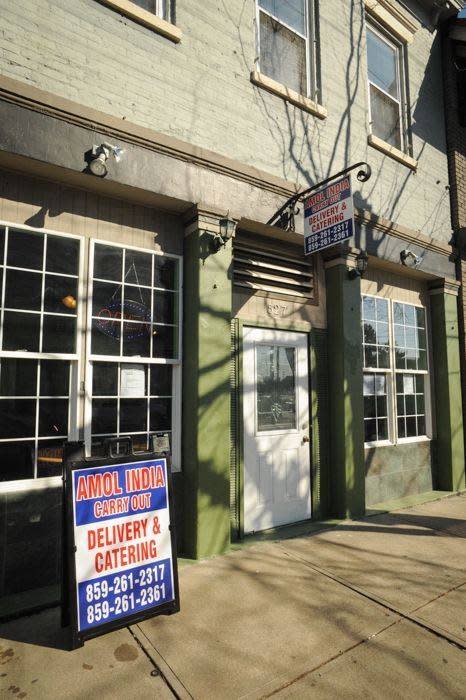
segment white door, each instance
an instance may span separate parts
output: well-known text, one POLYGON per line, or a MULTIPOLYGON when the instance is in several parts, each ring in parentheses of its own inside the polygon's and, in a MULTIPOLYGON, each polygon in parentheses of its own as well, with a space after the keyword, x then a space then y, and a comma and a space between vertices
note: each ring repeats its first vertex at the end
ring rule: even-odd
POLYGON ((309 428, 308 352, 306 334, 286 331, 245 328, 243 338, 244 440, 244 532, 253 532, 310 518, 311 513, 309 428))

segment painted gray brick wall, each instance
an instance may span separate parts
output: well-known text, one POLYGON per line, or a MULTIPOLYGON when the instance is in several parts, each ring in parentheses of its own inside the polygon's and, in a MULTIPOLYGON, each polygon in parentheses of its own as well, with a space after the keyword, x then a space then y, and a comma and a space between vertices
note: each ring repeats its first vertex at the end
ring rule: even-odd
POLYGON ((176 0, 176 22, 184 34, 178 46, 94 0, 0 0, 0 72, 58 95, 213 150, 292 181, 313 182, 355 160, 368 160, 374 168, 374 177, 357 196, 358 204, 384 217, 448 242, 451 235, 448 201, 440 54, 435 34, 421 24, 409 49, 409 68, 413 126, 413 148, 421 166, 416 174, 367 145, 366 70, 362 0, 320 0, 322 102, 330 114, 324 122, 251 84, 249 76, 255 62, 255 0, 176 0))

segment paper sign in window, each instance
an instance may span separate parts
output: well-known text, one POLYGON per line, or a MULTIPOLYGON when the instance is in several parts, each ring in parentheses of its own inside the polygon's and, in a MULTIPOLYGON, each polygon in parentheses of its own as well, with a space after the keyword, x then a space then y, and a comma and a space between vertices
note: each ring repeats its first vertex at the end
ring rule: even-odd
POLYGON ((145 366, 125 365, 121 365, 120 394, 122 398, 126 398, 143 397, 145 394, 145 366))

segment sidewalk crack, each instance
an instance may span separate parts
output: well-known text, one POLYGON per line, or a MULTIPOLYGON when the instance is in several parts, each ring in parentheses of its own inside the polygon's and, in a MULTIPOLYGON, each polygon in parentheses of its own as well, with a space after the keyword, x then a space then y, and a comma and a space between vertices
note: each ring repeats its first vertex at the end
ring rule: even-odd
POLYGON ((309 675, 323 668, 330 663, 342 657, 362 645, 367 643, 393 626, 399 623, 402 620, 398 619, 391 622, 386 626, 366 638, 362 639, 345 649, 337 653, 314 667, 303 672, 293 679, 284 683, 267 694, 260 696, 260 700, 266 700, 289 687, 309 675))
POLYGON ((318 566, 306 559, 294 553, 291 553, 281 545, 281 548, 286 556, 301 562, 315 572, 328 578, 350 590, 368 599, 386 609, 422 628, 438 637, 442 638, 451 644, 462 650, 466 650, 466 642, 444 630, 425 621, 421 618, 409 612, 405 612, 395 605, 390 603, 376 595, 371 593, 332 573, 318 566))
POLYGON ((138 623, 133 626, 137 629, 138 633, 143 637, 144 641, 140 639, 133 629, 127 627, 131 634, 150 661, 154 668, 169 688, 177 700, 194 700, 192 695, 171 667, 158 651, 142 629, 138 623), (157 659, 153 658, 155 653, 157 659), (162 665, 166 668, 161 668, 162 665))

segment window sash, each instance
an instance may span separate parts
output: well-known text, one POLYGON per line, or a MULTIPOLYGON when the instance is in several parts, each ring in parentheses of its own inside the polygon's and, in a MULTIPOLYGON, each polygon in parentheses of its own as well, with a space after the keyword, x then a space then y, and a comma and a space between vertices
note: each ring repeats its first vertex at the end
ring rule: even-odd
POLYGON ((406 391, 406 384, 405 377, 411 376, 407 373, 395 373, 395 395, 396 403, 397 437, 399 441, 409 441, 413 439, 426 437, 427 433, 427 417, 428 413, 427 396, 427 384, 426 375, 412 374, 413 380, 413 391, 406 391), (412 424, 413 420, 415 427, 415 435, 407 436, 408 424, 412 424), (408 410, 408 399, 412 397, 413 410, 408 410), (398 410, 398 403, 401 396, 403 409, 400 413, 398 410), (402 380, 402 391, 399 391, 398 375, 402 380), (403 424, 402 436, 400 438, 400 420, 403 424), (419 425, 423 426, 423 431, 419 432, 419 425), (419 405, 421 395, 422 397, 422 406, 419 405), (422 385, 420 389, 419 383, 422 385))
MULTIPOLYGON (((373 130, 373 124, 371 102, 371 87, 373 87, 398 106, 400 139, 401 150, 406 152, 408 142, 407 139, 407 125, 406 80, 404 46, 391 36, 387 36, 386 30, 380 29, 372 18, 369 22, 366 18, 366 24, 367 30, 371 32, 393 49, 396 51, 396 71, 397 97, 393 96, 369 78, 369 69, 367 73, 368 97, 368 103, 369 125, 371 133, 378 136, 373 130)), ((368 55, 366 49, 366 59, 368 63, 368 55)))
MULTIPOLYGON (((82 330, 85 318, 92 314, 92 303, 79 303, 77 309, 77 339, 74 353, 64 353, 32 351, 0 350, 0 360, 9 358, 42 361, 48 360, 67 361, 70 365, 70 380, 68 400, 68 433, 65 439, 78 441, 78 414, 80 395, 79 385, 82 361, 88 366, 93 359, 89 353, 89 329, 86 335, 86 348, 82 342, 82 330)), ((178 262, 177 312, 178 340, 179 353, 177 359, 104 356, 95 356, 95 361, 118 362, 132 364, 169 365, 173 366, 172 394, 172 448, 173 470, 177 472, 180 468, 181 440, 181 359, 182 337, 182 267, 183 261, 181 256, 160 254, 163 257, 176 258, 178 262)), ((0 444, 30 443, 35 450, 33 477, 0 481, 0 492, 24 491, 59 486, 62 481, 62 476, 38 476, 38 455, 36 450, 46 443, 51 449, 53 437, 38 434, 39 410, 35 412, 35 435, 31 438, 3 438, 0 444)), ((88 241, 83 236, 47 229, 39 229, 1 220, 0 225, 6 231, 10 228, 16 231, 73 239, 79 242, 78 263, 78 275, 57 274, 57 276, 77 279, 77 299, 87 299, 86 282, 84 275, 84 259, 88 241)), ((88 379, 93 376, 86 370, 86 390, 84 394, 84 409, 85 415, 84 434, 86 447, 90 445, 88 430, 90 418, 88 402, 92 392, 92 384, 89 389, 88 379)), ((158 254, 156 251, 113 242, 96 240, 95 242, 125 249, 158 254)), ((34 272, 43 276, 54 273, 44 268, 45 262, 39 270, 24 268, 28 272, 34 272)), ((38 387, 36 394, 31 399, 37 402, 48 397, 38 387)), ((6 279, 4 274, 0 289, 0 301, 4 298, 6 279)), ((0 263, 0 268, 5 269, 7 245, 0 263)), ((15 396, 5 396, 4 399, 15 399, 15 396)), ((23 269, 8 265, 8 269, 23 269)), ((55 442, 60 443, 63 439, 57 437, 55 442)), ((92 249, 94 241, 90 240, 89 244, 92 249)), ((17 398, 27 400, 25 395, 17 398)), ((154 286, 155 291, 163 289, 154 286)), ((58 395, 49 398, 60 399, 58 395)), ((61 315, 50 312, 52 316, 61 315)), ((70 318, 76 317, 66 314, 70 318)))
MULTIPOLYGON (((295 27, 293 27, 277 16, 270 11, 264 8, 259 4, 259 0, 257 0, 257 4, 259 11, 267 15, 276 21, 276 22, 285 27, 291 32, 299 36, 304 39, 308 40, 308 32, 304 33, 299 32, 295 27)), ((305 0, 305 27, 308 28, 308 2, 309 1, 305 0)))
MULTIPOLYGON (((76 314, 65 314, 45 310, 45 284, 47 276, 66 279, 76 280, 76 292, 78 300, 85 298, 82 280, 84 253, 84 240, 82 236, 49 229, 32 227, 0 220, 0 227, 5 230, 5 245, 0 266, 3 271, 3 277, 0 289, 0 304, 4 303, 6 284, 6 270, 21 271, 41 276, 41 302, 39 311, 13 308, 10 313, 36 314, 41 317, 41 346, 43 338, 43 323, 45 317, 65 317, 76 320, 76 341, 73 353, 53 352, 46 351, 0 350, 0 361, 7 359, 27 360, 38 363, 36 379, 36 392, 30 396, 2 395, 2 400, 35 401, 35 412, 34 433, 31 437, 5 438, 0 439, 0 445, 24 443, 29 444, 34 451, 31 477, 0 481, 0 493, 53 486, 61 483, 63 476, 39 476, 40 447, 46 444, 52 449, 55 443, 59 446, 65 440, 78 440, 77 420, 78 400, 78 379, 80 375, 81 351, 81 335, 80 330, 84 316, 82 303, 78 303, 76 314), (40 234, 44 239, 42 264, 40 268, 24 267, 7 264, 9 230, 29 234, 40 234), (47 242, 50 237, 54 239, 69 239, 77 241, 76 275, 48 270, 47 249, 47 242), (66 362, 69 366, 68 396, 49 396, 43 393, 40 386, 41 363, 49 360, 66 362), (67 400, 67 429, 65 434, 57 436, 40 434, 40 400, 67 400)), ((9 308, 2 306, 0 317, 0 348, 2 348, 4 312, 9 308)))
POLYGON ((364 381, 368 375, 374 375, 375 378, 382 376, 385 378, 385 390, 382 392, 377 391, 377 386, 374 387, 374 393, 364 393, 364 403, 374 396, 374 416, 367 416, 364 408, 364 432, 366 429, 366 425, 370 422, 374 422, 376 431, 376 441, 365 441, 365 445, 384 444, 390 444, 390 437, 392 430, 392 424, 391 405, 392 401, 390 376, 388 372, 380 373, 364 371, 364 381), (387 431, 387 437, 379 439, 379 431, 382 421, 386 421, 387 431), (385 397, 385 413, 378 410, 382 408, 379 405, 379 397, 385 397))
POLYGON ((35 359, 64 359, 77 360, 79 356, 81 335, 79 331, 81 325, 83 304, 79 303, 75 313, 64 313, 47 310, 46 305, 46 282, 48 277, 60 280, 61 278, 75 281, 77 299, 83 299, 81 281, 83 261, 83 241, 82 237, 70 234, 63 234, 59 232, 46 229, 41 229, 4 222, 0 222, 0 227, 5 231, 3 255, 0 264, 0 269, 2 276, 2 282, 0 288, 0 357, 13 357, 35 359), (18 349, 3 349, 5 322, 5 312, 11 317, 12 314, 26 314, 39 319, 38 338, 39 345, 37 349, 22 350, 18 349), (6 306, 6 291, 8 274, 15 271, 37 276, 40 280, 40 308, 36 309, 6 306), (38 234, 43 240, 43 246, 42 263, 40 267, 19 267, 8 262, 8 257, 10 238, 10 233, 23 232, 27 234, 38 234), (48 252, 47 247, 49 238, 71 239, 78 242, 78 250, 76 263, 77 269, 77 274, 69 274, 58 272, 48 269, 48 252), (74 322, 75 339, 73 352, 61 352, 43 348, 45 335, 44 326, 45 322, 52 318, 66 318, 74 322))
MULTIPOLYGON (((259 4, 259 0, 256 0, 256 42, 257 48, 256 69, 261 72, 260 18, 260 12, 269 17, 292 33, 304 40, 305 44, 306 72, 305 80, 306 90, 306 96, 313 97, 316 90, 315 61, 315 55, 311 56, 310 50, 311 42, 315 45, 314 30, 314 22, 309 18, 314 17, 313 10, 313 0, 305 0, 305 19, 306 35, 300 32, 285 22, 269 11, 263 8, 259 4)), ((275 76, 267 76, 273 79, 275 76)))
POLYGON ((91 239, 88 280, 89 297, 92 301, 88 305, 87 358, 91 361, 103 360, 108 361, 174 364, 181 362, 182 344, 182 256, 163 253, 149 249, 96 239, 91 239), (109 285, 109 294, 113 286, 121 289, 121 305, 124 304, 126 288, 146 290, 150 291, 150 320, 142 319, 135 321, 123 317, 119 319, 111 319, 106 316, 99 316, 94 313, 93 305, 93 290, 96 282, 109 285), (173 356, 168 357, 158 356, 153 357, 153 338, 149 338, 149 355, 124 355, 124 324, 146 325, 152 328, 173 329, 173 356), (118 249, 122 251, 121 276, 117 279, 94 277, 95 253, 96 246, 118 249), (107 323, 119 323, 120 327, 119 350, 118 354, 95 353, 92 346, 93 330, 96 322, 107 323), (150 277, 152 285, 145 285, 126 281, 128 273, 125 273, 127 253, 142 253, 151 257, 151 268, 150 277), (177 281, 174 288, 154 286, 154 276, 157 256, 161 259, 175 260, 177 264, 177 281), (154 295, 158 292, 173 295, 174 303, 174 323, 168 323, 152 320, 154 308, 154 295))
MULTIPOLYGON (((90 454, 92 442, 96 438, 105 436, 116 437, 128 435, 149 435, 155 431, 150 431, 149 415, 146 425, 148 429, 139 431, 122 431, 93 434, 92 429, 93 370, 96 363, 104 362, 156 367, 162 365, 172 365, 171 410, 171 430, 164 431, 170 434, 172 457, 172 472, 181 471, 181 375, 182 351, 182 299, 183 261, 180 255, 159 253, 153 250, 100 239, 91 239, 90 246, 88 281, 91 296, 94 282, 101 281, 110 284, 119 285, 119 281, 94 277, 94 253, 96 244, 121 249, 125 257, 124 251, 139 252, 153 256, 151 278, 153 282, 154 278, 155 255, 176 260, 178 267, 178 277, 176 289, 169 289, 123 282, 125 285, 163 291, 174 295, 177 300, 176 311, 177 329, 176 340, 178 348, 177 358, 148 357, 92 354, 91 349, 93 312, 92 303, 88 304, 88 316, 86 366, 85 380, 86 390, 84 413, 85 419, 84 439, 87 454, 90 454)), ((125 400, 120 391, 118 395, 109 397, 118 401, 117 426, 120 426, 120 400, 125 400)), ((146 394, 147 413, 150 409, 150 397, 146 394)), ((123 280, 125 272, 125 262, 123 258, 122 267, 123 280)), ((174 327, 171 323, 163 327, 174 327)), ((122 368, 118 367, 118 377, 122 368)))
MULTIPOLYGON (((432 428, 431 421, 430 367, 428 320, 427 309, 421 304, 415 304, 395 299, 389 299, 369 294, 361 294, 361 309, 363 309, 363 302, 364 298, 379 299, 385 299, 388 303, 389 345, 389 353, 390 363, 388 368, 365 366, 365 355, 363 351, 363 374, 378 374, 386 375, 388 400, 389 419, 388 424, 388 440, 373 442, 365 442, 366 447, 391 444, 395 445, 405 443, 429 440, 431 435, 432 428), (416 308, 424 309, 424 322, 426 337, 426 352, 427 362, 426 369, 397 369, 395 360, 394 323, 394 315, 393 308, 396 303, 402 304, 416 308), (424 376, 424 414, 415 414, 425 416, 425 433, 414 437, 398 437, 398 421, 397 402, 396 379, 397 375, 407 375, 424 376)), ((362 310, 361 317, 362 338, 364 347, 364 323, 362 310)))
POLYGON ((396 138, 395 140, 395 144, 391 144, 389 139, 385 136, 382 133, 375 124, 375 118, 373 114, 372 102, 373 98, 372 90, 380 92, 386 99, 393 103, 397 111, 397 119, 396 128, 390 133, 397 134, 399 141, 400 150, 404 150, 404 124, 402 104, 374 83, 368 80, 369 92, 368 96, 369 110, 369 120, 371 132, 390 145, 395 145, 397 148, 396 138))

